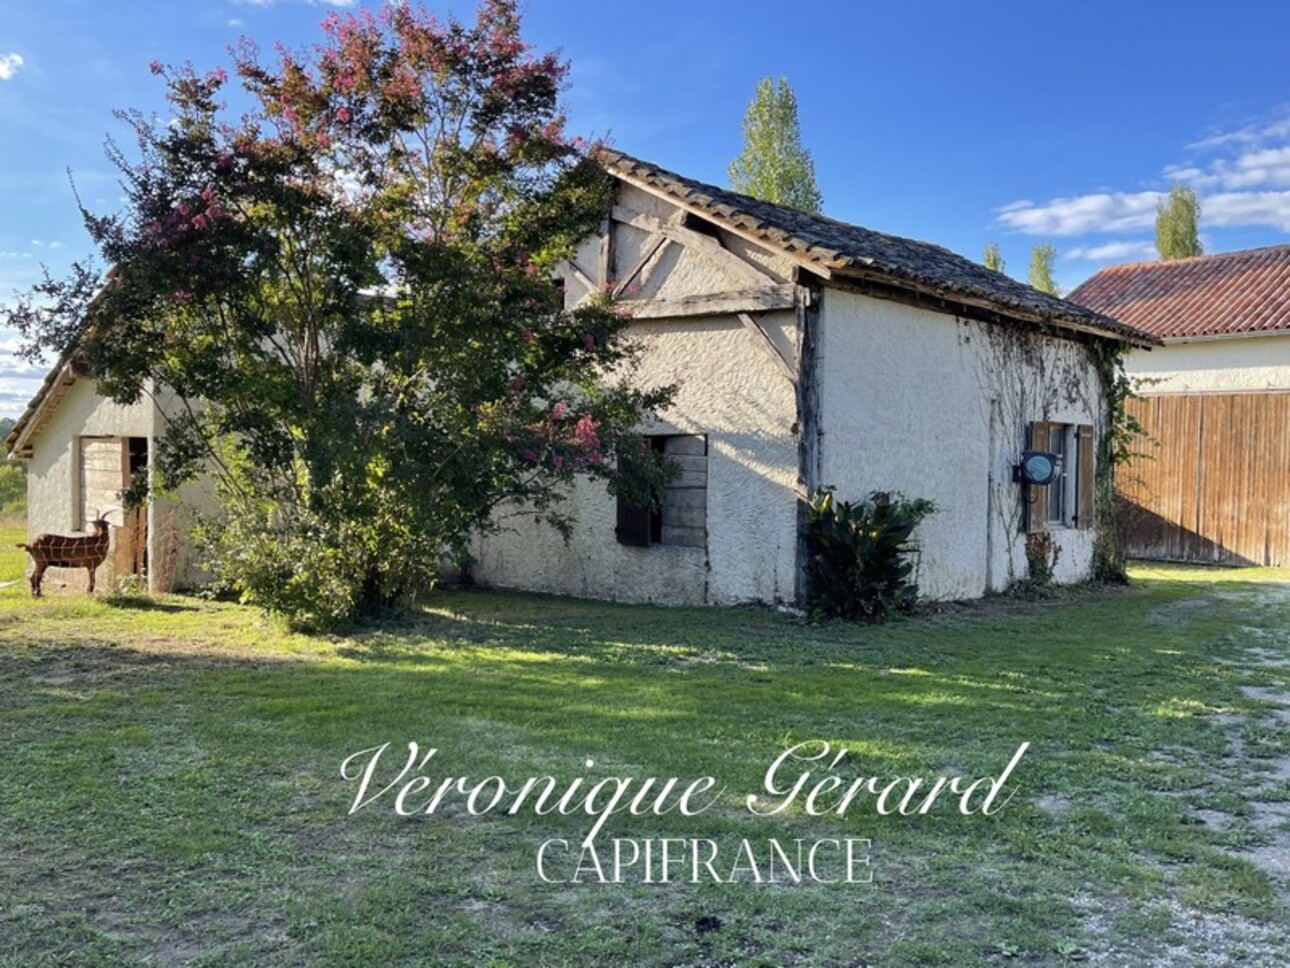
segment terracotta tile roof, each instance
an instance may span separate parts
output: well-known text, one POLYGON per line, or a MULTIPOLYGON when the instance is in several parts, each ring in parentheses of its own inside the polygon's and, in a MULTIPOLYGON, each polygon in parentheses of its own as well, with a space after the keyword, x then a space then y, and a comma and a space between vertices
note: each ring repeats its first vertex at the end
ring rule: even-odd
POLYGON ((1290 244, 1273 247, 1163 262, 1123 265, 1104 268, 1069 294, 1068 299, 1165 339, 1281 331, 1290 331, 1290 244))
POLYGON ((690 179, 616 150, 600 149, 596 158, 610 172, 662 194, 717 225, 737 229, 806 263, 841 274, 879 275, 890 284, 904 284, 931 291, 943 297, 984 301, 1001 314, 1150 346, 1159 341, 1107 315, 1042 292, 937 245, 896 236, 763 201, 690 179))

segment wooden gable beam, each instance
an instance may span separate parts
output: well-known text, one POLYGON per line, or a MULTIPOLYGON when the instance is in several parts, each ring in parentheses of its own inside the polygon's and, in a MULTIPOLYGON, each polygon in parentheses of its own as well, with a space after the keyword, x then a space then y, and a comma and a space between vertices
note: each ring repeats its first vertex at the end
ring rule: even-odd
POLYGON ((779 279, 767 269, 746 261, 727 249, 716 239, 673 222, 666 222, 658 217, 620 206, 614 206, 613 217, 615 221, 648 232, 660 234, 686 247, 693 248, 704 253, 725 268, 729 269, 749 283, 778 283, 779 279))
POLYGON ((589 295, 597 291, 599 286, 571 259, 565 261, 566 266, 580 283, 587 288, 589 295))
POLYGON ((729 291, 720 293, 671 298, 659 298, 623 301, 618 305, 635 319, 658 319, 721 315, 737 316, 742 313, 755 313, 794 309, 796 305, 796 287, 790 283, 773 286, 729 291))
POLYGON ((778 368, 787 378, 791 383, 796 384, 798 377, 797 367, 785 356, 763 325, 749 313, 739 313, 738 317, 745 328, 757 338, 759 343, 765 348, 778 368))
POLYGON ((615 298, 621 296, 636 278, 671 244, 671 239, 660 233, 649 239, 640 257, 627 273, 614 286, 612 293, 615 298))
MULTIPOLYGON (((667 300, 643 300, 630 306, 634 318, 640 319, 703 315, 733 314, 766 352, 779 370, 791 383, 796 383, 798 376, 795 364, 786 357, 753 313, 796 308, 795 286, 780 283, 777 277, 766 268, 747 261, 724 247, 719 239, 687 228, 675 221, 669 221, 622 206, 613 206, 613 221, 653 234, 653 238, 671 241, 698 252, 750 284, 751 288, 727 293, 667 300)), ((650 258, 661 249, 650 244, 636 267, 615 289, 615 296, 620 295, 635 274, 643 271, 650 258)))

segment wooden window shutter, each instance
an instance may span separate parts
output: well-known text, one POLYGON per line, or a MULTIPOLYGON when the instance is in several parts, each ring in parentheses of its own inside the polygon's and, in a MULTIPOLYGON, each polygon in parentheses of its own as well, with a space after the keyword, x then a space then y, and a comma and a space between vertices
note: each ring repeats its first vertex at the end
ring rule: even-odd
POLYGON ((1076 525, 1078 529, 1088 529, 1094 527, 1096 518, 1095 498, 1096 478, 1096 451, 1094 426, 1080 424, 1077 428, 1077 440, 1076 525))
MULTIPOLYGON (((652 513, 649 507, 641 507, 631 503, 627 497, 620 493, 617 498, 617 522, 615 532, 617 542, 624 545, 639 547, 649 547, 651 543, 652 521, 652 513)), ((618 466, 620 475, 626 472, 625 462, 620 455, 618 466)))
MULTIPOLYGON (((1028 534, 1047 530, 1048 486, 1023 485, 1023 492, 1025 496, 1025 529, 1028 534)), ((1052 425, 1046 422, 1037 421, 1030 424, 1027 436, 1027 449, 1034 451, 1048 451, 1050 447, 1050 429, 1052 425)))

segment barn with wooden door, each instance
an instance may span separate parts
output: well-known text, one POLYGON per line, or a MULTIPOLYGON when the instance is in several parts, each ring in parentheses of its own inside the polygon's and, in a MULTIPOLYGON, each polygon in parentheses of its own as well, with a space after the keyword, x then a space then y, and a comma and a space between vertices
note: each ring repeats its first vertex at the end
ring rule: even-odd
MULTIPOLYGON (((96 586, 111 590, 129 575, 152 590, 162 591, 191 582, 197 573, 185 538, 187 514, 194 499, 200 500, 202 488, 193 488, 184 501, 159 497, 127 513, 120 494, 136 473, 146 473, 154 441, 164 422, 157 402, 150 396, 130 405, 119 405, 97 393, 93 380, 77 360, 65 360, 54 366, 6 440, 9 457, 28 462, 28 538, 44 533, 84 534, 96 516, 105 515, 110 525, 111 551, 96 575, 96 586)), ((46 588, 84 589, 87 580, 83 570, 57 569, 48 573, 46 588)))
POLYGON ((1131 353, 1127 369, 1139 382, 1140 398, 1130 408, 1158 443, 1153 460, 1134 461, 1118 483, 1132 506, 1127 522, 1131 553, 1140 557, 1231 565, 1290 566, 1290 245, 1171 261, 1105 268, 1070 294, 1069 299, 1161 337, 1165 345, 1149 353, 1131 353))

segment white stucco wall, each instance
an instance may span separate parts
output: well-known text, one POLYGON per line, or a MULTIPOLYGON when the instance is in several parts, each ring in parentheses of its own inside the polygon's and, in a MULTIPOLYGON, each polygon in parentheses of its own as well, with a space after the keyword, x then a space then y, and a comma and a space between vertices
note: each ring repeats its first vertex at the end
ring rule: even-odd
POLYGON ((1140 392, 1152 394, 1187 392, 1243 392, 1290 389, 1290 334, 1219 339, 1203 339, 1157 347, 1149 351, 1134 351, 1126 360, 1126 371, 1139 382, 1140 392))
MULTIPOLYGON (((566 506, 575 513, 574 531, 567 544, 551 527, 534 522, 532 515, 514 507, 498 521, 506 529, 477 543, 475 577, 486 584, 560 594, 625 601, 688 604, 793 601, 795 593, 796 506, 794 488, 798 472, 793 388, 736 319, 717 318, 641 323, 630 331, 648 345, 635 379, 643 386, 678 383, 676 399, 649 432, 703 434, 708 437, 707 548, 661 545, 639 548, 620 545, 615 538, 616 502, 600 483, 588 480, 576 486, 566 506)), ((791 313, 776 328, 792 331, 791 313)))
MULTIPOLYGON (((76 533, 81 524, 77 519, 80 502, 76 440, 83 436, 142 437, 149 439, 150 458, 155 452, 155 440, 164 430, 164 422, 153 402, 146 398, 130 405, 120 405, 96 393, 92 380, 82 378, 70 388, 34 440, 27 475, 28 512, 27 523, 29 540, 42 533, 76 533)), ((209 506, 209 484, 201 481, 184 487, 177 496, 155 499, 149 507, 149 560, 152 579, 165 578, 177 588, 191 584, 200 576, 187 533, 194 509, 209 506)), ((83 590, 87 580, 80 570, 50 570, 44 579, 47 587, 62 585, 83 590)), ((114 582, 111 554, 96 573, 96 586, 108 590, 114 582)), ((119 514, 109 518, 113 527, 122 524, 119 514)))
MULTIPOLYGON (((733 315, 641 322, 629 329, 647 347, 633 378, 640 386, 677 385, 675 401, 647 431, 708 436, 707 547, 697 548, 662 545, 640 548, 619 545, 615 538, 616 503, 601 484, 588 480, 576 485, 566 506, 576 517, 573 534, 567 544, 551 527, 534 522, 532 514, 515 507, 497 519, 505 530, 477 542, 474 576, 485 584, 585 597, 678 604, 794 601, 796 584, 797 456, 795 389, 763 346, 733 315)), ((736 273, 690 248, 674 245, 638 280, 629 298, 676 298, 748 287, 736 273)), ((636 264, 650 233, 620 225, 615 241, 616 262, 620 275, 636 264)), ((773 340, 790 359, 796 355, 796 325, 793 311, 766 314, 762 319, 773 340)), ((675 212, 669 205, 642 192, 624 188, 618 203, 668 220, 675 212)), ((597 279, 598 240, 592 240, 577 253, 576 264, 592 281, 597 279)), ((583 288, 571 274, 566 291, 571 305, 583 295, 583 288)))
MULTIPOLYGON (((1010 480, 1031 420, 1099 425, 1099 381, 1079 343, 1033 334, 1018 340, 1008 330, 828 287, 822 304, 819 370, 821 410, 820 484, 835 486, 840 499, 858 500, 872 491, 896 490, 911 498, 931 498, 939 509, 919 527, 918 537, 923 549, 919 576, 924 596, 943 599, 975 597, 989 590, 1001 590, 1026 575, 1021 488, 1010 480)), ((1060 550, 1054 579, 1064 583, 1086 578, 1091 564, 1094 530, 1059 529, 1052 532, 1060 550)))

